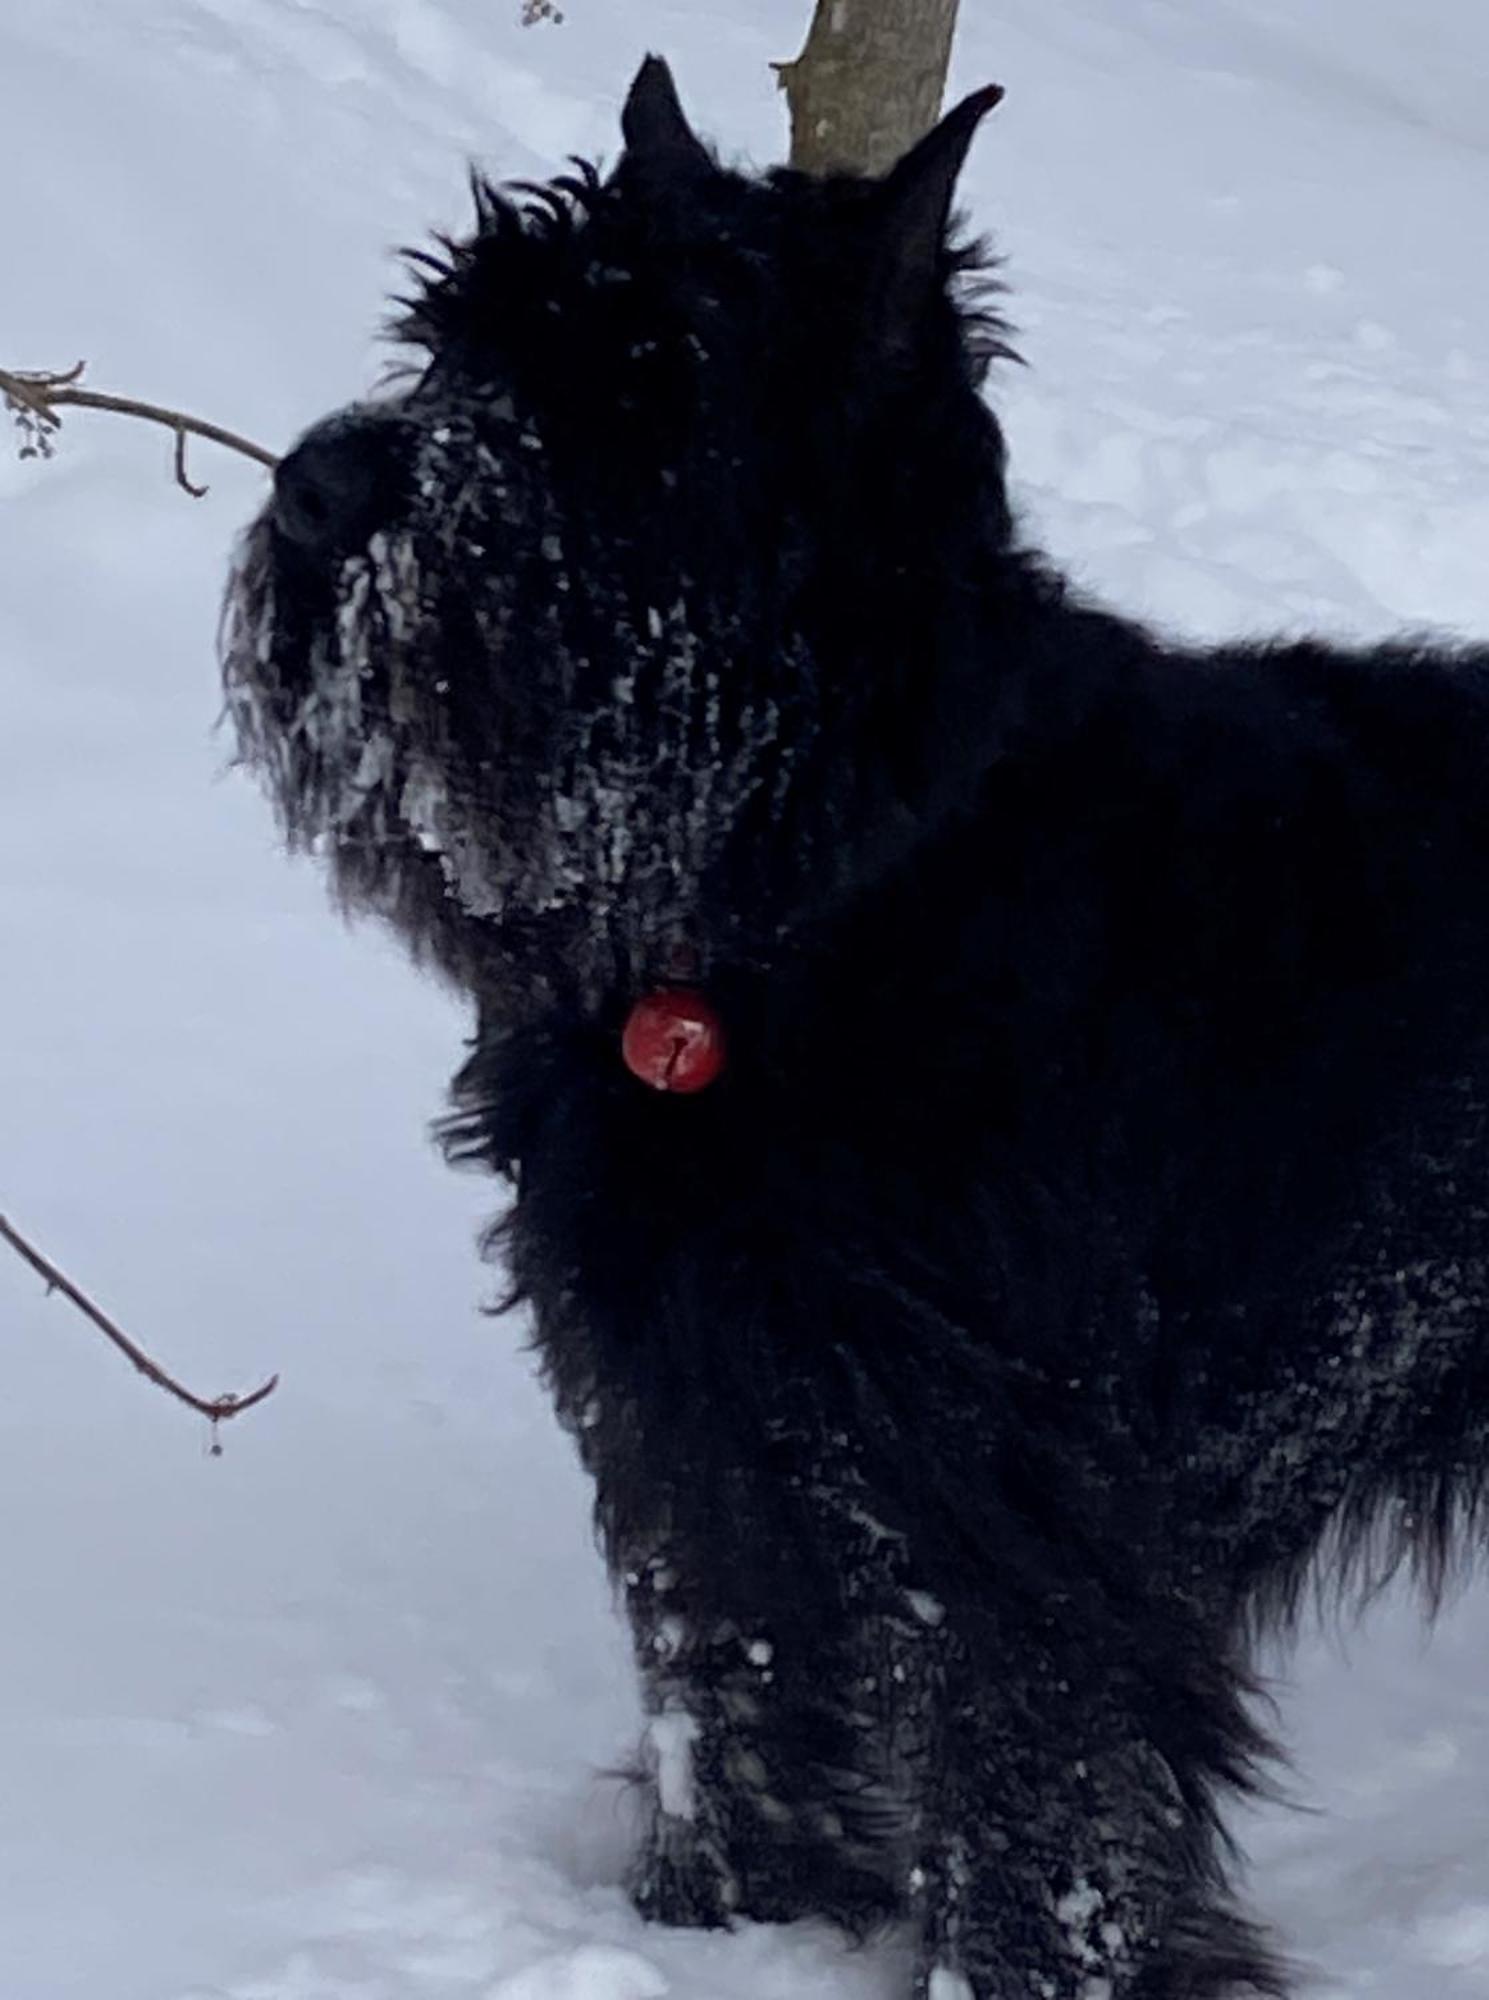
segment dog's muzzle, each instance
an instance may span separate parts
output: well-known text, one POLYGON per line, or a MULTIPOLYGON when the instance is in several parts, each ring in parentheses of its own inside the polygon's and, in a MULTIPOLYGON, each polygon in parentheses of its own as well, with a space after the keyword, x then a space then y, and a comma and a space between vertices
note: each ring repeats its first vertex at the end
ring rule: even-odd
POLYGON ((398 516, 408 499, 409 477, 406 427, 387 414, 351 410, 328 419, 309 431, 277 465, 270 516, 282 544, 302 558, 318 561, 335 560, 365 547, 371 536, 398 516))

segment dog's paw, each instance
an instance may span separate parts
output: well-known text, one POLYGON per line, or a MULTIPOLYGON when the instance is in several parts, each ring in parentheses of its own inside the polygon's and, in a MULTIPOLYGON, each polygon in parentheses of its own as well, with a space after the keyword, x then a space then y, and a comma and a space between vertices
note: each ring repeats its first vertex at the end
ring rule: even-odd
POLYGON ((738 1908, 738 1890, 722 1863, 695 1842, 684 1846, 674 1840, 654 1840, 632 1869, 627 1884, 632 1903, 646 1921, 683 1928, 728 1928, 738 1908))

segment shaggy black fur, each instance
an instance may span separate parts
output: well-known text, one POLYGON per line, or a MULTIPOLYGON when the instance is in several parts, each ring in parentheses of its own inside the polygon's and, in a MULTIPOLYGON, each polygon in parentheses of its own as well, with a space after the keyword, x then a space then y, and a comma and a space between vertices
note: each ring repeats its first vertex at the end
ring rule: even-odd
POLYGON ((686 126, 664 67, 649 61, 629 98, 620 166, 510 195, 479 186, 476 233, 430 259, 401 331, 424 352, 415 380, 312 431, 281 468, 275 505, 249 533, 225 621, 229 706, 293 841, 323 851, 346 902, 380 912, 474 997, 480 1021, 449 1143, 514 1184, 503 1240, 559 1407, 595 1479, 605 1551, 626 1596, 646 1698, 653 1807, 633 1891, 649 1916, 692 1925, 821 1913, 854 1930, 911 1918, 928 2000, 1171 2000, 1278 1982, 1277 1963, 1228 1897, 1216 1802, 1255 1779, 1268 1747, 1248 1709, 1248 1649, 1258 1623, 1287 1613, 1321 1542, 1364 1584, 1410 1558, 1435 1585, 1489 1466, 1489 1149, 1484 1042, 1489 959, 1489 651, 1415 642, 1357 651, 1313 641, 1188 649, 1079 599, 1016 539, 979 368, 1003 344, 973 257, 945 241, 952 182, 988 95, 969 101, 882 183, 723 172, 686 126), (651 1094, 622 1067, 617 1033, 637 995, 679 979, 706 989, 729 1025, 731 1068, 697 1097, 651 1094))

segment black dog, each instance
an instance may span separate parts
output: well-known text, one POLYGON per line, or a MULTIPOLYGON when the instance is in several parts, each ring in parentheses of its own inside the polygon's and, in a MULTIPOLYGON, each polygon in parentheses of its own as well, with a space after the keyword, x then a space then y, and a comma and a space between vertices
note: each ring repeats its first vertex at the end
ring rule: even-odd
POLYGON ((398 392, 317 426, 279 468, 275 502, 249 534, 226 614, 226 683, 245 758, 264 774, 292 842, 324 852, 342 898, 386 917, 479 1008, 449 1144, 515 1184, 503 1239, 559 1406, 595 1479, 605 1550, 626 1595, 645 1689, 653 1812, 633 1891, 648 1916, 689 1925, 823 1913, 855 1931, 909 1917, 929 2000, 1169 2000, 1279 1984, 1278 1965, 1227 1896, 1216 1801, 1257 1779, 1269 1747, 1248 1711, 1248 1648, 1259 1622, 1287 1615, 1321 1542, 1345 1578, 1371 1584, 1408 1558, 1436 1585, 1489 1465, 1489 1153, 1483 1040, 1489 999, 1489 649, 1296 643, 1188 650, 1078 599, 1016 540, 980 368, 1004 347, 984 260, 946 239, 953 180, 993 90, 966 101, 882 182, 724 172, 687 126, 664 66, 649 60, 628 98, 620 165, 509 195, 478 186, 476 233, 428 257, 400 330, 422 360, 398 392))

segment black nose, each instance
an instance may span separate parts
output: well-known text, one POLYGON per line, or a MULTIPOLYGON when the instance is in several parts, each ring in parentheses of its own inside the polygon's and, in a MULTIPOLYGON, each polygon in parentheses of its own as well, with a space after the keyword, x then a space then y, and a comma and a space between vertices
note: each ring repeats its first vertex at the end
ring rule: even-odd
POLYGON ((399 460, 395 424, 372 416, 337 416, 311 430, 279 463, 275 471, 274 521, 283 538, 304 553, 321 557, 351 553, 365 544, 370 536, 394 516, 400 497, 399 460))

